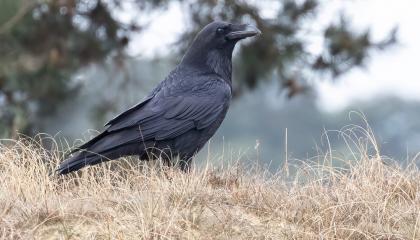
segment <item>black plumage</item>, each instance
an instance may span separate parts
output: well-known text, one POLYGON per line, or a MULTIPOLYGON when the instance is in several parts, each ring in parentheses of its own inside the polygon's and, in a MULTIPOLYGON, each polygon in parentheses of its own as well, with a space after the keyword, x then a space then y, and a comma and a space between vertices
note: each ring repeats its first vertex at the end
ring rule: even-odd
POLYGON ((205 144, 213 135, 219 127, 225 117, 231 100, 232 92, 231 78, 232 72, 232 54, 235 44, 241 39, 259 34, 259 30, 249 25, 232 24, 224 22, 214 22, 209 24, 199 32, 180 63, 143 101, 117 116, 108 122, 104 131, 91 140, 72 151, 73 155, 62 163, 57 170, 62 175, 79 169, 87 165, 91 165, 129 155, 138 155, 140 159, 161 158, 170 165, 173 157, 179 156, 181 169, 186 171, 190 168, 191 159, 205 144))

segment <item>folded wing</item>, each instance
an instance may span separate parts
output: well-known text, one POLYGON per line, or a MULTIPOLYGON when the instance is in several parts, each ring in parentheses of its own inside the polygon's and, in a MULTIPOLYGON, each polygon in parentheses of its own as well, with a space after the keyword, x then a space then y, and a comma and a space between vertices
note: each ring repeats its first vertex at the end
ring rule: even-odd
POLYGON ((108 128, 96 138, 79 147, 79 149, 86 149, 101 152, 138 141, 155 141, 171 139, 183 134, 192 129, 203 129, 209 126, 219 117, 230 102, 231 94, 230 86, 222 80, 217 79, 207 79, 201 84, 194 86, 183 94, 182 91, 168 91, 164 86, 151 97, 146 100, 114 118, 108 124, 108 128), (176 94, 168 94, 168 92, 176 92, 176 94))

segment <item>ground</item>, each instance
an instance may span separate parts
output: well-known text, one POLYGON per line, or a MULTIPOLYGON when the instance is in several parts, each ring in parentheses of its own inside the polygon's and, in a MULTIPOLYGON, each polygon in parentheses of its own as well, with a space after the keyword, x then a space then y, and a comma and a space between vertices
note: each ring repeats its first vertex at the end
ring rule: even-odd
POLYGON ((64 156, 57 150, 44 151, 34 139, 3 142, 0 149, 0 239, 420 239, 420 173, 414 161, 404 167, 392 161, 386 161, 379 155, 358 154, 358 159, 345 161, 338 167, 331 167, 327 155, 322 163, 291 163, 275 173, 256 167, 243 167, 240 162, 216 166, 210 163, 201 167, 197 167, 189 174, 170 169, 165 169, 158 164, 139 165, 122 159, 118 164, 105 164, 85 169, 77 174, 58 176, 53 171, 64 156))

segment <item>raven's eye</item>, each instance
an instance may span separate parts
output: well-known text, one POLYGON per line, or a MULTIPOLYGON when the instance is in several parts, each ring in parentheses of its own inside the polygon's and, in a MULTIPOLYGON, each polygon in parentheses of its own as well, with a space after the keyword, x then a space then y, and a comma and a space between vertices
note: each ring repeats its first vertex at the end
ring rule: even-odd
POLYGON ((217 30, 216 30, 218 34, 222 34, 226 31, 225 30, 224 28, 217 28, 217 30))

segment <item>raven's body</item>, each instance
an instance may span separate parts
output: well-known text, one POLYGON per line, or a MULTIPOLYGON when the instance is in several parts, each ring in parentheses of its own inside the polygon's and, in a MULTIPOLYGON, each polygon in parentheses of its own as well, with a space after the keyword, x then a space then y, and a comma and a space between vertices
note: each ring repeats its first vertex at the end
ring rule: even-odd
MULTIPOLYGON (((129 155, 137 155, 142 159, 160 158, 169 163, 173 157, 179 156, 181 170, 188 170, 193 155, 199 151, 214 134, 224 119, 229 106, 232 94, 231 83, 232 65, 231 61, 233 49, 237 41, 243 38, 232 35, 232 39, 228 38, 228 33, 221 41, 218 37, 219 33, 212 33, 222 27, 233 27, 233 25, 221 22, 215 22, 205 27, 198 35, 180 63, 143 101, 114 118, 106 124, 106 130, 88 142, 76 149, 77 153, 62 163, 57 171, 62 174, 77 170, 87 165, 91 165, 129 155)), ((251 36, 257 34, 257 30, 244 36, 251 36)), ((236 26, 244 28, 244 24, 236 26)), ((231 32, 236 34, 241 31, 231 32)))

